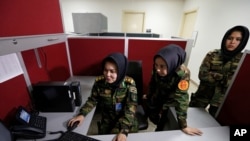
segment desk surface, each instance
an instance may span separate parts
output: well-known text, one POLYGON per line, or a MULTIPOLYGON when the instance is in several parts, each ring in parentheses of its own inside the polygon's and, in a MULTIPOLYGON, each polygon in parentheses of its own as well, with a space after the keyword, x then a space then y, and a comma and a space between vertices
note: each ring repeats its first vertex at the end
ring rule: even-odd
MULTIPOLYGON (((229 127, 224 127, 217 125, 216 121, 209 122, 211 120, 210 118, 207 128, 204 122, 199 129, 203 131, 203 136, 190 136, 185 134, 180 130, 174 130, 168 131, 156 132, 132 133, 128 135, 127 141, 145 141, 160 140, 164 139, 174 141, 190 140, 195 141, 206 141, 210 140, 217 141, 229 141, 229 127)), ((69 119, 70 119, 78 113, 80 107, 77 107, 74 112, 65 112, 51 113, 47 113, 41 112, 40 115, 47 117, 47 132, 60 131, 66 131, 66 125, 69 119)), ((81 92, 83 100, 81 104, 84 104, 90 95, 93 84, 95 80, 93 76, 74 76, 67 81, 80 81, 81 85, 81 92)), ((84 121, 82 125, 76 128, 74 131, 75 132, 86 135, 90 126, 92 119, 94 115, 95 109, 86 116, 84 121)), ((89 135, 92 137, 104 141, 111 141, 114 135, 89 135)), ((58 138, 61 134, 47 134, 45 138, 36 140, 41 141, 54 139, 58 138)), ((198 112, 190 117, 196 119, 192 121, 199 121, 195 115, 201 114, 199 110, 189 110, 193 113, 198 112)), ((189 123, 193 125, 193 123, 189 123)))
MULTIPOLYGON (((204 108, 190 107, 188 108, 187 117, 187 122, 188 126, 199 128, 208 127, 215 127, 222 126, 214 119, 215 118, 211 116, 204 108)), ((175 110, 173 106, 172 108, 171 106, 170 111, 172 115, 172 116, 176 122, 176 124, 178 124, 177 121, 176 111, 175 110)))
MULTIPOLYGON (((132 133, 128 135, 127 141, 161 141, 165 140, 174 141, 229 141, 230 139, 229 132, 229 127, 225 126, 224 127, 220 126, 221 127, 215 127, 203 128, 199 128, 203 131, 203 135, 201 136, 192 136, 184 134, 181 130, 164 131, 158 132, 153 132, 135 133, 132 134, 132 133)), ((93 136, 90 136, 103 141, 111 141, 114 136, 115 135, 97 135, 93 136)))

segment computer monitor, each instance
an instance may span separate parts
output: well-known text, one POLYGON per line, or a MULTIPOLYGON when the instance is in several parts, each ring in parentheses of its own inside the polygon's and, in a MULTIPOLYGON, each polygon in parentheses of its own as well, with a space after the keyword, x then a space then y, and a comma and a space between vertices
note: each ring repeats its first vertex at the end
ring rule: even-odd
POLYGON ((64 82, 60 81, 47 81, 43 82, 40 82, 34 85, 33 86, 33 93, 34 103, 36 110, 43 112, 73 112, 75 108, 75 103, 74 98, 70 90, 70 85, 64 82))
POLYGON ((215 116, 218 122, 222 125, 228 126, 235 125, 250 125, 250 86, 248 80, 250 80, 250 51, 246 50, 243 54, 235 73, 229 86, 226 92, 224 101, 223 102, 220 106, 215 116))

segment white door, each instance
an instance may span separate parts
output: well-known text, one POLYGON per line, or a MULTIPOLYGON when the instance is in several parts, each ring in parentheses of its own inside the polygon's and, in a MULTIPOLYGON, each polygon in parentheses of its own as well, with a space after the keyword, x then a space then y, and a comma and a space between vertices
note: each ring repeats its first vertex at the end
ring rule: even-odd
POLYGON ((189 39, 193 38, 193 35, 195 31, 194 32, 194 28, 196 20, 197 14, 197 10, 192 10, 194 11, 186 12, 185 11, 183 18, 182 27, 180 33, 180 37, 185 38, 189 38, 189 39))
POLYGON ((122 28, 122 32, 129 33, 143 33, 144 25, 144 19, 145 13, 143 12, 130 12, 127 11, 123 12, 123 17, 122 28))

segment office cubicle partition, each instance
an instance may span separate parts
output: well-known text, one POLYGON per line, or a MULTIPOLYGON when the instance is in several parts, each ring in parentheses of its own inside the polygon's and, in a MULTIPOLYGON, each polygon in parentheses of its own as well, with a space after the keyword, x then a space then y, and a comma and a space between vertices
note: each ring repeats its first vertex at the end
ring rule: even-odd
POLYGON ((151 77, 153 65, 153 58, 159 49, 170 44, 177 44, 183 48, 185 50, 187 42, 186 40, 169 40, 163 39, 165 40, 157 39, 134 39, 132 38, 128 40, 128 59, 131 60, 142 60, 143 76, 143 83, 144 93, 148 92, 147 91, 146 87, 147 88, 151 77))
POLYGON ((94 37, 96 38, 88 37, 69 37, 68 42, 69 49, 73 75, 77 75, 92 76, 102 75, 101 66, 101 62, 104 57, 111 53, 116 52, 124 53, 124 46, 125 42, 124 38, 118 38, 94 37))
POLYGON ((250 77, 250 51, 246 50, 243 55, 235 73, 229 86, 226 92, 224 101, 220 106, 218 111, 216 114, 216 118, 221 125, 250 125, 250 95, 249 86, 250 86, 248 81, 250 77))
POLYGON ((45 0, 29 1, 24 1, 14 0, 10 2, 10 1, 6 0, 2 0, 1 3, 1 8, 0 17, 4 20, 1 20, 0 25, 0 37, 23 36, 37 35, 46 34, 57 33, 61 33, 63 32, 63 28, 62 19, 59 0, 43 1, 45 0))
POLYGON ((62 43, 56 44, 38 48, 35 51, 35 49, 24 51, 21 52, 29 77, 31 84, 34 84, 40 81, 66 81, 70 76, 70 68, 69 63, 67 57, 67 52, 66 47, 64 42, 62 43), (37 55, 36 53, 37 50, 37 55))
MULTIPOLYGON (((60 7, 60 0, 54 0, 46 1, 42 0, 30 1, 23 1, 15 0, 11 1, 7 0, 1 0, 0 16, 2 19, 0 23, 0 56, 7 54, 14 53, 18 54, 19 60, 22 63, 21 51, 32 49, 48 45, 65 41, 59 39, 63 36, 58 35, 54 36, 49 34, 56 34, 60 33, 63 34, 64 32, 60 7), (34 37, 36 39, 34 42, 34 37)), ((37 81, 36 77, 45 76, 39 71, 34 72, 30 71, 33 74, 28 74, 25 72, 25 66, 21 66, 23 67, 24 74, 19 75, 12 78, 4 82, 0 83, 0 89, 1 93, 0 98, 0 118, 6 123, 12 120, 10 114, 14 112, 16 107, 21 105, 29 108, 31 107, 30 102, 29 92, 28 88, 30 83, 28 76, 32 77, 31 79, 37 81)), ((27 62, 32 62, 35 58, 32 52, 27 53, 27 62)), ((51 63, 55 61, 48 62, 49 68, 53 67, 51 63)), ((63 46, 55 49, 58 50, 63 50, 63 46)), ((56 53, 52 56, 57 56, 58 53, 56 53)), ((59 58, 62 57, 58 54, 59 58)))
POLYGON ((119 52, 123 53, 127 56, 129 60, 142 60, 143 72, 144 88, 144 92, 146 92, 147 86, 150 80, 153 62, 153 55, 161 48, 172 43, 177 44, 187 51, 187 60, 189 57, 191 45, 187 42, 192 42, 191 40, 177 39, 148 38, 123 37, 113 37, 77 36, 68 37, 68 43, 70 55, 70 58, 72 66, 73 75, 82 75, 86 76, 90 75, 94 76, 102 74, 101 69, 101 61, 104 57, 110 53, 115 52, 119 52))

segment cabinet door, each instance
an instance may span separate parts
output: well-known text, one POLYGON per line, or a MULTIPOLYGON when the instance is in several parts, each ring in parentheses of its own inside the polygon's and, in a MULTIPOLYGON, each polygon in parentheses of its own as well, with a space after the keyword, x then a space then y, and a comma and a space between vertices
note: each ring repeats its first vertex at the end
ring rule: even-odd
POLYGON ((59 0, 1 0, 0 3, 0 15, 1 19, 0 26, 0 37, 19 36, 35 35, 44 34, 59 33, 63 33, 63 27, 61 14, 59 0))

